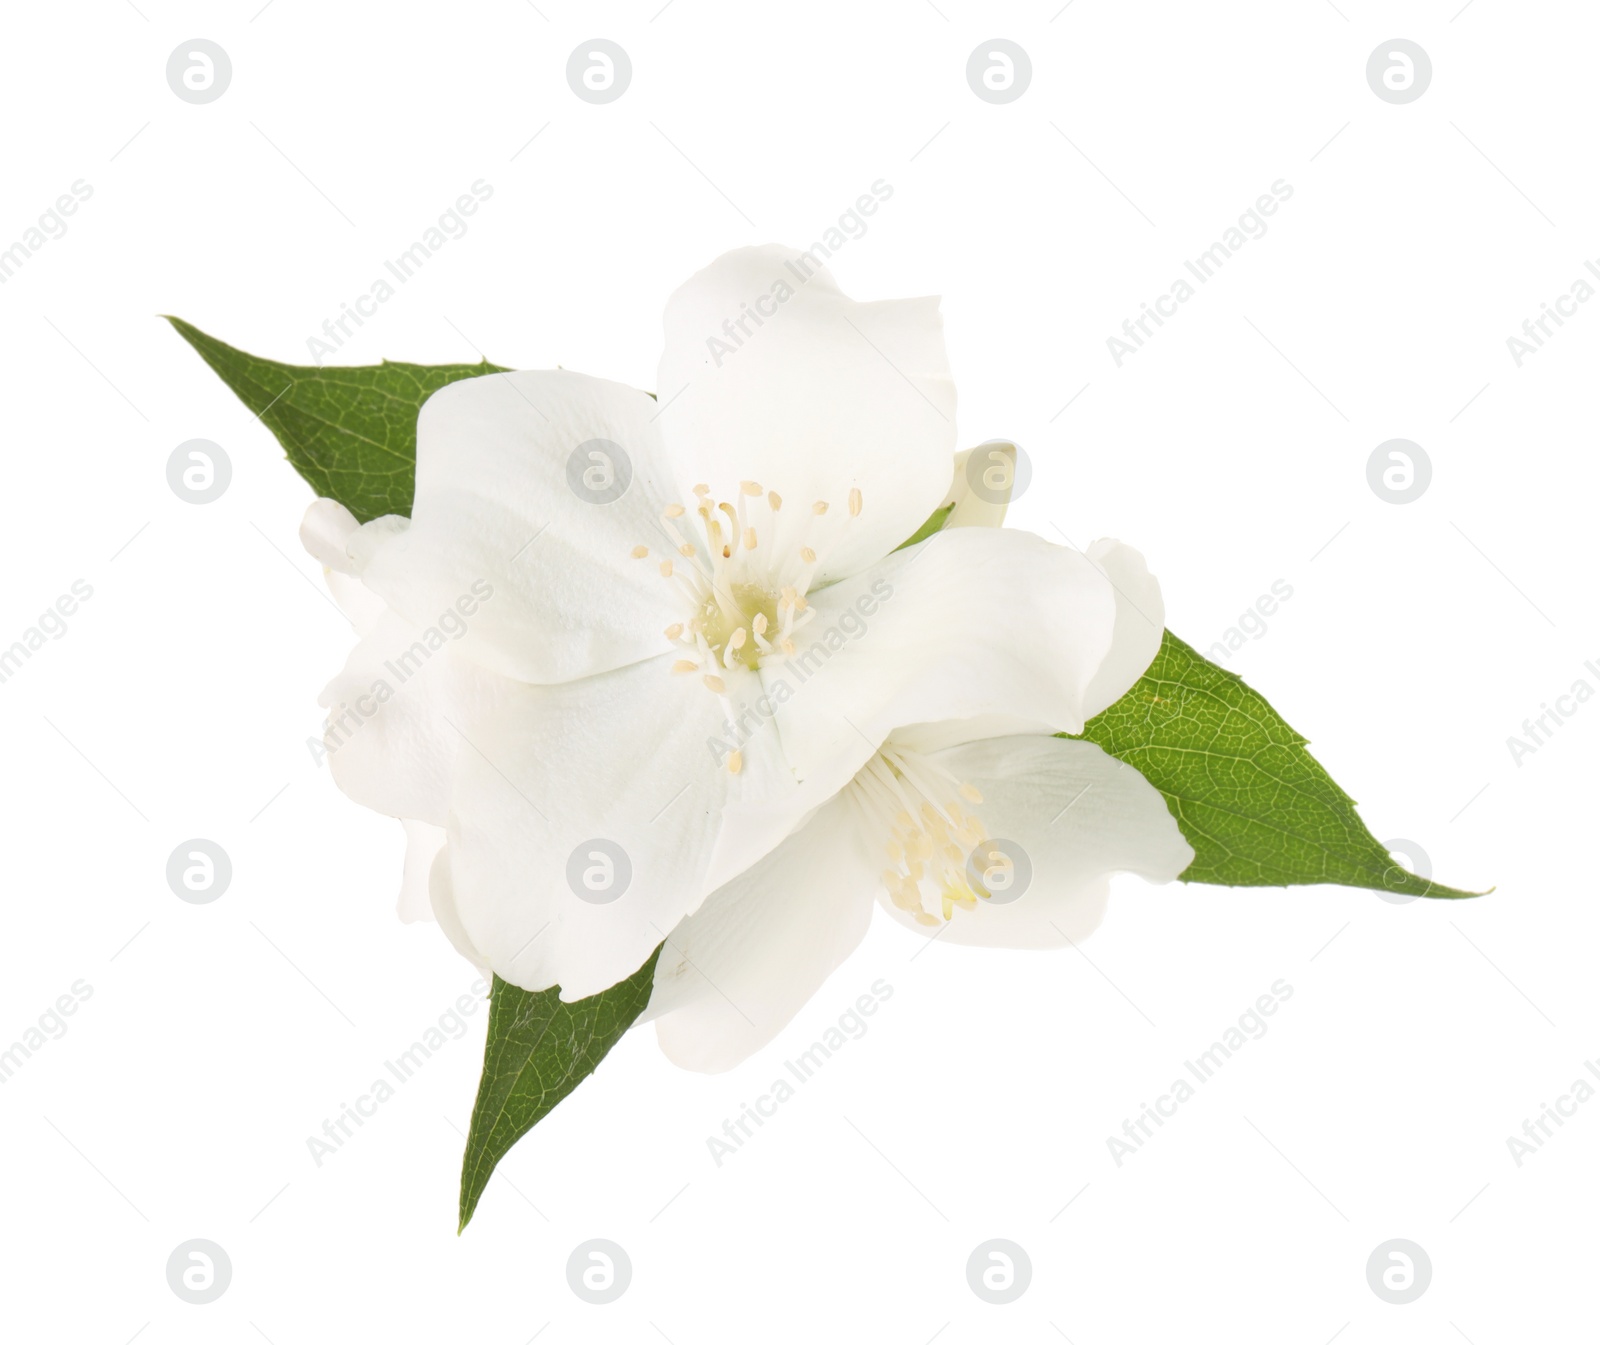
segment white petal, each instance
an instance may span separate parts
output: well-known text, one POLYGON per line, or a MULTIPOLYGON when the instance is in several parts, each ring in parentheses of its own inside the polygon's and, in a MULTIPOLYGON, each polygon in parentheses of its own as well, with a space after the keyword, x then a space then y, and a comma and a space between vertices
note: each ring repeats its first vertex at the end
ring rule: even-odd
POLYGON ((328 684, 319 702, 330 715, 323 739, 335 783, 356 802, 387 815, 444 825, 464 740, 481 717, 508 697, 515 684, 475 664, 443 632, 420 630, 394 612, 386 612, 352 651, 343 670, 328 684))
POLYGON ((860 304, 845 297, 818 258, 770 244, 724 254, 671 296, 665 314, 665 346, 659 370, 662 430, 683 479, 706 483, 720 499, 731 499, 741 480, 754 480, 786 500, 775 544, 786 551, 799 545, 797 529, 819 499, 832 505, 819 551, 821 581, 856 572, 903 542, 926 520, 949 485, 954 439, 955 400, 936 297, 860 304), (862 515, 852 519, 845 508, 852 486, 862 492, 862 515))
POLYGON ((300 541, 308 553, 326 568, 345 574, 354 573, 348 550, 348 544, 360 526, 353 514, 342 504, 332 499, 319 497, 308 507, 299 531, 300 541))
POLYGON ((435 860, 447 841, 444 828, 402 818, 407 843, 397 912, 402 922, 410 923, 433 918, 430 891, 430 875, 435 860))
POLYGON ((1149 573, 1141 553, 1113 539, 1101 539, 1091 544, 1085 554, 1106 577, 1116 596, 1116 620, 1112 644, 1086 695, 1085 714, 1090 718, 1117 701, 1147 669, 1160 648, 1164 627, 1164 605, 1158 581, 1149 573))
MULTIPOLYGON (((464 760, 449 827, 456 906, 471 942, 503 978, 532 991, 559 985, 566 1001, 595 994, 635 971, 662 939, 712 891, 771 851, 824 798, 795 786, 770 725, 743 744, 743 770, 731 775, 716 744, 725 737, 724 708, 696 675, 674 675, 667 655, 601 676, 550 687, 523 687, 473 733, 473 749, 464 760), (632 878, 610 902, 585 899, 570 878, 592 870, 596 884, 625 869, 615 855, 608 861, 596 840, 619 847, 632 878)), ((740 680, 756 686, 753 673, 727 673, 729 691, 738 695, 740 680)))
MULTIPOLYGON (((936 754, 932 760, 981 792, 983 801, 973 807, 992 839, 1019 844, 1031 865, 1031 877, 1019 896, 1008 901, 981 900, 975 910, 956 909, 939 942, 1020 948, 1063 948, 1090 933, 1099 924, 1112 872, 1134 872, 1155 883, 1173 881, 1192 861, 1195 853, 1184 839, 1162 795, 1135 769, 1111 757, 1092 744, 1043 736, 1024 736, 971 743, 936 754)), ((898 919, 926 937, 929 932, 894 907, 884 893, 880 903, 898 919)))
POLYGON ((350 621, 357 634, 364 636, 371 632, 389 609, 384 600, 374 593, 356 576, 331 569, 324 569, 324 577, 331 594, 339 608, 350 621))
POLYGON ((877 876, 853 803, 840 796, 824 807, 797 833, 749 871, 708 898, 701 908, 673 930, 658 960, 648 1017, 656 1017, 658 1038, 664 1053, 678 1066, 707 1073, 728 1070, 773 1039, 863 939, 870 922, 877 876))
POLYGON ((966 528, 943 532, 912 548, 898 552, 868 572, 812 595, 816 616, 797 640, 798 656, 768 676, 769 685, 785 679, 793 692, 779 708, 778 721, 786 748, 800 778, 810 782, 852 758, 851 775, 896 728, 1004 714, 1010 728, 1079 732, 1086 716, 1085 693, 1111 646, 1115 607, 1113 589, 1084 555, 1017 530, 966 528))
POLYGON ((457 951, 472 964, 490 975, 489 961, 472 944, 461 921, 456 904, 450 864, 451 856, 450 848, 447 843, 436 855, 430 871, 429 895, 434 918, 457 951))
POLYGON ((646 393, 574 373, 555 371, 482 376, 452 383, 428 398, 419 415, 416 498, 410 525, 384 518, 364 526, 348 547, 364 582, 419 625, 433 624, 460 602, 477 599, 464 645, 484 665, 527 682, 555 682, 622 666, 659 653, 662 628, 682 616, 683 598, 656 568, 671 546, 659 523, 662 508, 680 497, 665 460, 654 420, 659 406, 646 393), (595 489, 627 483, 620 497, 600 503, 572 486, 588 465, 595 489), (650 547, 650 558, 636 560, 630 553, 638 545, 650 547))
POLYGON ((324 576, 334 599, 360 635, 371 631, 387 606, 356 577, 348 548, 361 526, 345 506, 332 499, 318 497, 308 506, 299 531, 299 538, 306 551, 323 566, 324 576))
MULTIPOLYGON (((1149 665, 1159 647, 1163 631, 1164 608, 1158 581, 1146 570, 1141 554, 1113 539, 1103 539, 1092 544, 1084 556, 1102 576, 1115 604, 1114 635, 1082 698, 1083 719, 1091 718, 1123 695, 1149 665)), ((965 742, 1036 732, 1051 727, 1019 712, 1018 703, 1007 699, 1005 712, 992 711, 967 719, 955 718, 913 725, 895 730, 897 742, 925 754, 965 742)), ((1059 731, 1075 731, 1072 725, 1062 725, 1059 731)))

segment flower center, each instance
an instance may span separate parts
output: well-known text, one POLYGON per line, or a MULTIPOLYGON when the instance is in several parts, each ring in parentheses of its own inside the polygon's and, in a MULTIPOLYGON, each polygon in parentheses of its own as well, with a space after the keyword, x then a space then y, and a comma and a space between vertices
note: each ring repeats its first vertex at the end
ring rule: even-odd
MULTIPOLYGON (((710 692, 726 700, 724 672, 739 669, 752 671, 796 655, 795 634, 815 616, 805 597, 819 568, 817 535, 830 508, 828 501, 816 501, 793 536, 780 548, 777 543, 783 498, 752 481, 744 481, 733 501, 716 502, 706 485, 696 485, 694 513, 675 502, 662 511, 661 524, 670 548, 657 567, 664 580, 678 588, 685 602, 685 619, 666 628, 665 637, 683 655, 673 664, 675 673, 698 673, 710 692)), ((861 490, 852 487, 846 500, 849 518, 859 517, 862 507, 861 490)), ((742 770, 742 753, 734 750, 726 761, 731 774, 742 770)), ((650 558, 652 548, 641 543, 632 549, 634 559, 650 558)))
POLYGON ((968 806, 982 803, 979 791, 917 753, 884 745, 852 782, 850 790, 872 825, 886 835, 885 853, 891 865, 880 874, 894 906, 911 914, 919 924, 934 926, 950 919, 956 906, 971 910, 992 895, 984 884, 987 875, 1012 863, 1002 850, 985 853, 981 847, 990 838, 980 818, 968 806))
POLYGON ((759 668, 763 650, 757 637, 781 628, 780 608, 783 604, 783 597, 775 598, 768 589, 757 583, 732 583, 727 594, 708 593, 701 604, 698 617, 698 628, 712 654, 728 668, 739 665, 753 671, 759 668))

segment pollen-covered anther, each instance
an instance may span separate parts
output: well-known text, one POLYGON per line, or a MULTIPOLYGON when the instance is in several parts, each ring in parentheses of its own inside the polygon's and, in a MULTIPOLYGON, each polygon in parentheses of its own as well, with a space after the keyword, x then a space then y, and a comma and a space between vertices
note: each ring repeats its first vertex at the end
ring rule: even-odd
POLYGON ((863 498, 861 490, 855 486, 851 488, 848 499, 848 506, 851 517, 859 517, 863 507, 863 498))
POLYGON ((635 559, 642 559, 648 556, 649 552, 649 548, 644 545, 637 545, 632 548, 630 555, 635 559))
POLYGON ((727 769, 731 775, 737 775, 741 773, 743 765, 743 756, 740 750, 736 749, 729 754, 727 761, 727 769))
POLYGON ((700 666, 697 662, 685 659, 679 659, 674 662, 672 666, 672 671, 679 674, 697 672, 700 666))
POLYGON ((674 623, 665 629, 664 634, 666 639, 675 642, 683 635, 685 628, 683 623, 674 623))
POLYGON ((686 512, 684 506, 678 503, 672 503, 665 507, 662 517, 666 519, 676 519, 684 516, 686 512))
POLYGON ((713 674, 705 674, 702 679, 705 686, 714 693, 721 694, 725 692, 726 686, 722 678, 713 674))

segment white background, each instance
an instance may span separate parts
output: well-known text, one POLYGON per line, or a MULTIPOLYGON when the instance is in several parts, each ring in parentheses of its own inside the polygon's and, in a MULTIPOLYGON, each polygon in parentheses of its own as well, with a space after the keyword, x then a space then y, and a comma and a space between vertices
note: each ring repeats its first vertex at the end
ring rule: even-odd
POLYGON ((1578 1339, 1591 1328, 1598 1099, 1517 1167, 1505 1143, 1596 1056, 1593 702, 1518 767, 1505 740, 1600 657, 1593 599, 1595 303, 1517 368, 1505 342, 1600 251, 1593 159, 1595 17, 1585 5, 1301 0, 1235 4, 721 3, 396 5, 100 0, 10 12, 0 63, 6 146, 0 248, 81 178, 94 195, 0 290, 5 460, 1 644, 82 578, 94 596, 0 691, 10 861, 0 976, 0 1045, 17 1038, 80 978, 94 994, 0 1090, 3 1335, 30 1342, 804 1340, 1329 1342, 1578 1339), (1381 838, 1410 837, 1445 883, 1497 889, 1477 902, 1391 905, 1362 890, 1121 886, 1085 956, 928 947, 886 920, 772 1046, 724 1077, 677 1073, 640 1030, 502 1165, 466 1235, 455 1236, 456 1177, 486 1013, 318 1168, 306 1142, 467 989, 474 976, 433 927, 394 920, 401 828, 346 801, 306 752, 320 690, 352 640, 294 535, 310 493, 248 413, 156 315, 173 312, 255 353, 306 363, 306 342, 479 177, 493 199, 336 357, 570 367, 651 387, 665 295, 722 250, 759 241, 808 244, 879 177, 895 194, 831 266, 856 298, 942 293, 964 444, 1012 435, 1036 470, 1010 521, 1057 539, 1116 535, 1141 548, 1163 581, 1170 627, 1203 650, 1280 578, 1294 595, 1231 662, 1299 728, 1381 838), (1294 193, 1258 237, 1120 369, 1105 341, 1280 178, 1294 193), (719 1169, 705 1143, 879 977, 894 995, 854 1040, 719 1169), (1294 990, 1269 1026, 1119 1169, 1106 1142, 1280 977, 1294 990), (163 877, 168 854, 188 837, 211 837, 232 856, 233 886, 211 906, 179 903, 163 877), (591 1236, 626 1247, 634 1282, 618 1303, 594 1308, 567 1289, 567 1254, 591 1236), (1009 106, 980 102, 963 74, 972 48, 998 34, 1031 53, 1032 87, 1009 106), (209 106, 180 102, 164 81, 168 53, 200 35, 231 53, 232 87, 209 106), (563 77, 568 53, 596 35, 625 46, 634 82, 607 107, 580 102, 563 77), (167 455, 194 436, 224 445, 235 475, 220 501, 194 507, 167 488, 167 455), (992 1236, 1026 1248, 1034 1280, 1020 1301, 995 1308, 968 1290, 966 1257, 992 1236), (1396 35, 1422 44, 1435 71, 1422 99, 1395 107, 1367 87, 1368 53, 1396 35), (226 1248, 234 1278, 220 1301, 193 1307, 167 1287, 167 1255, 195 1236, 226 1248), (1396 1236, 1426 1248, 1434 1280, 1418 1302, 1392 1307, 1367 1287, 1368 1254, 1396 1236), (1425 447, 1434 479, 1415 504, 1387 504, 1366 483, 1368 454, 1394 436, 1425 447))

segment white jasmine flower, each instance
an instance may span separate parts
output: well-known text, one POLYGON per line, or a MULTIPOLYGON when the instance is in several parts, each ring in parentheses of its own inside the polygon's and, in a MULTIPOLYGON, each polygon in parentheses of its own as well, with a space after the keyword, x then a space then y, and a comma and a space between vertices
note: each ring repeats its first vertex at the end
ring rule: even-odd
POLYGON ((1190 858, 1158 793, 1090 746, 1055 739, 1119 697, 1152 659, 1161 635, 1160 593, 1135 553, 1111 543, 1085 554, 999 527, 956 527, 896 551, 942 501, 955 502, 956 522, 999 522, 952 483, 955 402, 935 299, 855 304, 811 258, 772 247, 730 253, 693 278, 669 300, 658 397, 563 370, 464 379, 433 395, 419 416, 414 513, 361 525, 329 500, 314 504, 302 532, 313 555, 385 608, 358 616, 364 637, 324 696, 333 775, 356 801, 416 824, 405 888, 414 897, 426 866, 433 912, 461 951, 515 985, 584 999, 634 972, 664 939, 654 1008, 669 1055, 698 1068, 721 1068, 770 1036, 859 939, 878 884, 895 914, 918 926, 948 923, 952 941, 1041 943, 1050 921, 1081 933, 1115 867, 1171 878, 1190 858), (1029 892, 1010 906, 994 899, 1006 863, 985 851, 971 883, 964 856, 1000 838, 1039 852, 1029 892), (713 983, 741 1002, 736 1029, 701 994, 713 983))

